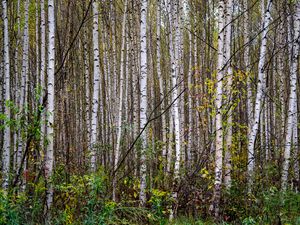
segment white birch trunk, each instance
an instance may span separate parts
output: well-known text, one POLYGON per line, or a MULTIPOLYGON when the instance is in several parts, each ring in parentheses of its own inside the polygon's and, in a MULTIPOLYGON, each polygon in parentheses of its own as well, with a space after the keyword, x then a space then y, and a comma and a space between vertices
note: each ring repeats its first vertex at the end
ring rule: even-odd
POLYGON ((174 125, 174 120, 172 115, 170 115, 169 120, 169 130, 168 137, 169 135, 168 146, 167 150, 168 148, 166 159, 166 167, 165 172, 166 170, 167 175, 170 175, 171 171, 171 164, 173 160, 173 149, 174 125))
MULTIPOLYGON (((117 48, 116 25, 116 9, 112 0, 111 1, 110 5, 111 3, 112 17, 112 53, 113 73, 112 84, 113 84, 111 97, 114 99, 116 99, 117 95, 117 89, 118 85, 117 78, 117 48)), ((113 104, 112 106, 113 124, 116 124, 116 120, 117 110, 116 104, 113 104)))
MULTIPOLYGON (((133 85, 132 83, 133 92, 133 138, 135 138, 138 136, 140 128, 140 124, 139 113, 140 109, 139 100, 139 94, 140 96, 139 89, 140 89, 139 84, 139 74, 138 76, 139 71, 136 65, 138 65, 138 58, 137 54, 138 48, 136 42, 136 38, 134 38, 138 35, 132 35, 131 37, 132 47, 131 51, 132 57, 132 66, 131 64, 132 70, 133 85)), ((135 173, 135 174, 138 178, 139 170, 139 158, 137 149, 136 147, 134 152, 135 156, 135 168, 136 166, 135 173)), ((134 16, 133 14, 132 14, 131 15, 132 20, 134 16)), ((134 33, 136 33, 136 29, 133 29, 134 33)))
MULTIPOLYGON (((140 36, 140 91, 140 121, 141 133, 147 122, 147 37, 146 33, 147 27, 147 0, 141 0, 141 13, 140 36)), ((140 178, 141 176, 140 185, 140 205, 145 207, 146 201, 146 159, 147 137, 147 132, 148 131, 144 130, 141 136, 141 143, 142 141, 141 147, 140 170, 140 178)))
POLYGON ((87 41, 87 29, 84 29, 84 33, 83 42, 84 40, 83 46, 84 64, 84 68, 85 92, 85 105, 86 133, 87 144, 88 148, 91 148, 91 129, 90 106, 90 78, 89 63, 89 59, 87 41))
MULTIPOLYGON (((45 4, 44 0, 40 0, 41 20, 40 28, 41 32, 41 63, 40 78, 42 93, 46 93, 46 89, 47 83, 45 78, 46 70, 46 28, 45 9, 45 4)), ((43 136, 41 138, 41 146, 43 150, 45 141, 44 137, 47 136, 46 114, 45 110, 43 110, 41 118, 42 118, 42 132, 43 136)), ((42 103, 42 98, 40 103, 41 105, 42 103)))
MULTIPOLYGON (((253 95, 251 86, 251 82, 250 63, 250 47, 247 45, 246 44, 244 55, 245 72, 247 76, 247 111, 248 127, 251 127, 251 125, 253 118, 253 104, 252 99, 253 95)), ((248 1, 249 0, 245 0, 243 1, 244 7, 245 15, 243 23, 244 33, 244 44, 250 43, 249 42, 250 38, 249 23, 248 1)), ((249 141, 250 137, 250 129, 248 129, 248 134, 247 132, 248 139, 249 141)))
POLYGON ((177 79, 179 75, 180 71, 179 53, 180 43, 180 28, 179 15, 180 13, 178 5, 179 1, 176 1, 174 4, 175 15, 173 15, 173 24, 171 25, 172 21, 170 21, 171 34, 170 37, 170 47, 169 52, 170 50, 171 66, 171 85, 174 89, 172 92, 172 99, 173 105, 171 109, 173 120, 174 118, 174 128, 175 150, 175 156, 174 171, 173 184, 172 197, 175 203, 170 213, 169 219, 172 220, 176 212, 177 204, 177 196, 178 194, 176 190, 178 185, 180 176, 179 175, 180 170, 181 150, 182 145, 181 141, 180 128, 179 100, 177 99, 179 92, 179 86, 177 86, 177 79), (172 37, 172 29, 175 25, 175 46, 172 37))
POLYGON ((268 161, 269 157, 269 151, 270 135, 270 116, 271 118, 270 111, 270 107, 268 102, 265 97, 264 117, 265 125, 265 156, 265 160, 268 161))
MULTIPOLYGON (((175 101, 172 107, 172 113, 174 116, 174 124, 175 146, 175 156, 174 175, 174 179, 176 183, 179 178, 179 173, 181 154, 181 144, 180 125, 179 104, 179 100, 174 100, 178 97, 179 91, 179 87, 176 87, 172 92, 172 101, 175 101)), ((175 61, 174 65, 172 69, 172 87, 175 87, 177 84, 177 79, 179 75, 180 67, 179 51, 180 39, 180 30, 179 23, 177 23, 176 28, 175 41, 176 45, 174 46, 172 43, 172 47, 171 51, 175 49, 175 61)), ((179 11, 178 9, 176 17, 179 18, 179 11)))
MULTIPOLYGON (((36 86, 37 88, 40 83, 40 58, 39 47, 40 49, 39 42, 39 7, 38 0, 36 0, 35 3, 36 10, 35 8, 36 14, 36 21, 35 34, 36 38, 35 42, 36 50, 36 66, 35 70, 36 74, 36 86)), ((37 108, 39 104, 36 104, 37 108)))
POLYGON ((216 134, 215 149, 216 147, 215 154, 215 174, 214 189, 213 204, 210 209, 213 210, 215 218, 219 218, 219 206, 221 191, 222 178, 223 148, 223 138, 222 115, 222 108, 223 82, 224 72, 222 71, 224 64, 224 32, 223 32, 225 16, 225 4, 224 0, 220 0, 218 8, 218 32, 219 30, 218 39, 218 54, 217 65, 216 88, 216 96, 215 103, 216 111, 215 124, 216 134))
MULTIPOLYGON (((298 138, 298 120, 297 103, 297 94, 296 96, 296 102, 294 110, 293 128, 293 144, 292 142, 293 147, 294 167, 294 178, 297 184, 299 184, 299 161, 298 157, 299 153, 298 138)), ((295 187, 296 191, 298 191, 298 186, 295 187)))
MULTIPOLYGON (((161 108, 161 113, 164 111, 165 107, 165 102, 166 101, 162 100, 164 96, 164 89, 165 91, 163 79, 161 72, 161 43, 160 39, 161 31, 161 1, 157 0, 157 22, 156 27, 157 31, 156 36, 156 44, 157 50, 156 48, 157 57, 156 61, 157 65, 157 75, 159 80, 160 96, 160 100, 162 101, 161 108)), ((166 117, 165 113, 161 115, 162 121, 162 154, 163 162, 161 162, 165 165, 166 156, 167 150, 167 136, 166 117)))
POLYGON ((293 124, 296 123, 294 114, 295 112, 297 101, 297 73, 299 50, 299 43, 298 43, 300 36, 300 5, 299 1, 296 5, 296 9, 294 19, 294 35, 293 40, 291 44, 291 53, 290 78, 290 90, 288 110, 288 114, 286 128, 285 144, 284 155, 284 159, 282 168, 281 185, 282 190, 285 191, 287 188, 288 174, 290 161, 291 149, 292 140, 293 124))
POLYGON ((99 92, 100 92, 100 80, 99 49, 99 27, 98 20, 99 14, 98 10, 99 4, 97 0, 94 0, 92 4, 93 10, 93 45, 94 59, 94 63, 93 90, 92 112, 91 133, 91 171, 94 172, 96 171, 96 147, 98 134, 97 130, 98 118, 99 92))
MULTIPOLYGON (((277 145, 282 145, 282 141, 283 143, 285 128, 284 130, 285 124, 285 98, 285 94, 286 90, 285 86, 286 78, 286 73, 284 65, 285 65, 284 60, 285 62, 285 51, 279 55, 278 62, 278 68, 279 92, 279 99, 280 103, 279 108, 281 117, 280 118, 281 120, 279 126, 279 130, 278 134, 280 137, 277 142, 277 145)), ((282 24, 280 27, 280 47, 284 49, 285 41, 285 30, 284 25, 286 24, 282 24)))
MULTIPOLYGON (((8 1, 4 0, 2 2, 2 14, 4 26, 4 50, 3 54, 4 60, 4 78, 5 88, 4 92, 6 102, 10 101, 10 70, 9 49, 9 44, 8 25, 7 6, 7 2, 8 1)), ((9 126, 5 126, 4 133, 3 153, 2 160, 2 169, 3 181, 2 186, 4 190, 8 189, 9 182, 10 160, 10 146, 11 148, 10 128, 9 126)), ((11 116, 9 107, 5 106, 4 108, 4 112, 6 116, 7 119, 9 120, 11 116)))
POLYGON ((192 60, 193 44, 191 31, 192 25, 191 19, 192 21, 192 15, 190 15, 190 18, 188 26, 190 31, 189 34, 189 62, 188 81, 188 91, 189 89, 188 98, 188 137, 187 156, 187 169, 191 168, 192 160, 192 156, 193 140, 194 136, 193 135, 193 127, 194 129, 193 122, 193 101, 192 97, 193 93, 192 83, 193 85, 192 78, 192 73, 193 67, 192 60))
MULTIPOLYGON (((167 36, 168 34, 169 46, 170 62, 171 72, 170 83, 169 81, 170 91, 173 87, 172 80, 172 76, 175 71, 175 65, 173 47, 173 26, 171 13, 172 7, 172 1, 168 0, 167 3, 167 12, 169 13, 167 22, 168 24, 168 28, 167 26, 168 31, 167 36)), ((173 112, 169 113, 169 121, 168 140, 167 152, 166 161, 166 166, 165 171, 169 177, 170 173, 171 175, 171 168, 173 160, 173 144, 174 138, 174 123, 173 112)))
MULTIPOLYGON (((27 71, 28 73, 28 66, 29 60, 28 62, 29 44, 29 28, 28 24, 29 14, 29 0, 26 0, 25 5, 25 21, 23 39, 23 51, 22 68, 21 77, 20 98, 19 107, 23 112, 27 97, 28 76, 27 71)), ((17 154, 17 164, 16 168, 20 167, 23 150, 23 143, 21 129, 19 131, 18 149, 17 154)))
POLYGON ((55 91, 54 84, 55 62, 55 17, 54 0, 48 0, 48 58, 47 81, 47 94, 48 92, 47 101, 47 110, 48 118, 47 129, 48 133, 47 134, 48 144, 46 152, 45 165, 45 175, 47 182, 46 201, 46 206, 48 211, 52 205, 53 199, 53 188, 51 182, 51 178, 53 170, 54 158, 54 117, 55 91))
POLYGON ((253 176, 255 161, 254 155, 255 141, 258 131, 259 127, 260 116, 264 92, 263 88, 265 87, 265 83, 266 81, 264 68, 265 64, 267 48, 267 34, 269 25, 271 20, 271 16, 270 12, 272 3, 272 0, 268 0, 267 10, 264 15, 263 28, 260 52, 258 70, 258 79, 257 90, 254 108, 254 113, 252 121, 249 128, 250 130, 248 144, 248 159, 247 170, 249 179, 248 180, 248 184, 249 192, 251 192, 251 187, 253 183, 253 176))
MULTIPOLYGON (((118 120, 117 129, 117 140, 115 153, 114 166, 114 170, 116 169, 118 164, 120 151, 120 147, 122 134, 123 110, 124 98, 123 100, 124 86, 124 72, 125 60, 124 56, 125 51, 126 31, 126 24, 127 10, 127 6, 128 0, 125 1, 125 2, 123 18, 122 31, 121 57, 120 68, 119 98, 118 120)), ((116 199, 116 192, 115 194, 117 181, 116 179, 116 175, 115 173, 113 180, 113 201, 117 200, 116 199)), ((126 101, 125 104, 127 104, 126 101)))
POLYGON ((233 112, 231 108, 232 101, 231 100, 232 78, 232 71, 231 62, 227 62, 230 60, 231 52, 231 35, 232 25, 231 23, 233 11, 233 4, 232 0, 228 0, 226 3, 226 25, 225 32, 224 37, 225 35, 224 49, 225 53, 225 57, 224 59, 227 64, 226 72, 227 81, 226 92, 228 112, 227 113, 227 126, 226 141, 225 158, 224 156, 225 166, 224 183, 226 187, 226 188, 230 188, 231 182, 231 156, 232 134, 232 114, 233 112))
MULTIPOLYGON (((16 80, 14 86, 12 87, 13 91, 13 92, 17 93, 19 89, 19 81, 17 80, 20 80, 18 76, 19 72, 18 70, 19 62, 18 64, 19 52, 20 33, 20 0, 18 0, 17 5, 17 21, 16 21, 18 25, 17 35, 16 39, 17 38, 16 46, 14 60, 14 71, 16 74, 16 80)), ((18 150, 17 141, 20 133, 19 131, 15 131, 12 143, 14 150, 13 150, 14 152, 13 157, 14 155, 13 162, 13 166, 15 172, 17 169, 17 154, 18 150)), ((14 99, 16 103, 17 105, 19 100, 18 97, 18 95, 14 99)))

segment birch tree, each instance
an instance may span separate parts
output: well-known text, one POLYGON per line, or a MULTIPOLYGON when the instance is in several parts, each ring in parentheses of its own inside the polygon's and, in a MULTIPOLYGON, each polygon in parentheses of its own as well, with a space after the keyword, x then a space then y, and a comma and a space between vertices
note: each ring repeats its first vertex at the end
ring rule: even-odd
MULTIPOLYGON (((45 160, 45 176, 47 181, 46 200, 46 210, 48 211, 51 207, 53 200, 53 187, 51 183, 51 177, 53 172, 54 154, 54 120, 55 88, 54 84, 55 64, 55 9, 54 0, 48 0, 48 57, 47 80, 47 112, 48 116, 47 127, 47 135, 48 143, 46 151, 45 160)), ((50 215, 48 212, 48 221, 50 215)))
POLYGON ((174 124, 175 153, 174 174, 173 180, 173 184, 172 197, 175 203, 170 213, 171 221, 176 213, 177 204, 177 200, 178 194, 176 190, 179 183, 180 173, 179 175, 180 170, 181 150, 182 142, 181 144, 180 126, 179 103, 178 97, 179 92, 179 88, 177 83, 177 79, 179 75, 180 67, 181 66, 179 58, 180 34, 180 20, 179 22, 180 14, 180 0, 174 2, 173 10, 172 17, 173 15, 172 21, 169 22, 171 31, 169 39, 171 64, 171 82, 173 90, 172 91, 172 97, 171 97, 173 104, 171 109, 171 113, 174 124), (173 26, 175 26, 175 42, 172 36, 173 26))
POLYGON ((84 67, 84 71, 85 77, 84 76, 85 82, 85 110, 86 126, 86 130, 87 146, 90 147, 91 147, 91 128, 90 105, 90 75, 89 64, 88 49, 87 44, 88 46, 87 39, 87 29, 84 29, 83 46, 84 67))
POLYGON ((188 134, 188 138, 187 155, 187 159, 188 163, 192 162, 192 151, 194 138, 193 133, 193 101, 192 96, 193 92, 192 77, 193 64, 192 59, 193 47, 193 43, 191 31, 192 25, 192 15, 190 15, 190 18, 188 22, 189 36, 189 62, 188 81, 188 91, 189 89, 188 98, 188 124, 189 122, 188 128, 189 126, 188 134))
POLYGON ((223 138, 222 115, 222 99, 223 91, 222 93, 223 85, 223 81, 224 73, 223 69, 224 63, 224 32, 223 27, 224 29, 225 9, 225 1, 221 0, 219 1, 218 10, 218 52, 217 65, 216 88, 216 97, 215 101, 216 113, 215 121, 216 137, 215 144, 216 148, 215 153, 215 173, 214 190, 213 201, 211 209, 214 213, 214 215, 217 219, 219 216, 219 205, 221 192, 222 176, 223 151, 223 138))
POLYGON ((99 99, 100 83, 100 79, 99 48, 99 24, 98 20, 99 16, 99 12, 98 10, 99 4, 97 0, 93 0, 93 4, 93 49, 94 57, 93 88, 92 114, 91 129, 91 145, 92 143, 91 150, 91 171, 95 172, 96 170, 96 154, 97 134, 98 111, 99 99))
POLYGON ((297 119, 296 122, 294 117, 297 101, 297 74, 298 62, 299 50, 300 28, 300 2, 295 4, 294 26, 293 29, 294 32, 293 36, 291 44, 290 42, 291 48, 291 53, 290 80, 290 91, 288 105, 287 121, 286 130, 285 142, 284 155, 284 159, 282 168, 281 185, 282 190, 286 191, 287 187, 288 175, 290 161, 292 141, 293 128, 293 124, 297 123, 297 119))
MULTIPOLYGON (((128 0, 125 1, 123 18, 122 29, 122 40, 121 53, 120 74, 119 96, 119 106, 118 115, 117 136, 117 143, 115 152, 114 167, 115 170, 117 166, 119 159, 121 140, 122 135, 122 131, 123 107, 124 109, 123 104, 127 104, 128 103, 124 102, 123 96, 124 90, 124 71, 125 61, 124 56, 125 50, 126 32, 126 28, 127 8, 127 4, 128 0)), ((115 192, 116 190, 116 176, 114 176, 113 183, 113 199, 115 202, 116 198, 115 192)))
MULTIPOLYGON (((11 99, 10 96, 10 63, 9 44, 8 25, 7 4, 7 0, 3 0, 2 3, 2 15, 4 23, 4 39, 3 37, 4 43, 4 50, 3 54, 4 60, 4 82, 5 86, 4 91, 5 102, 4 112, 6 116, 6 120, 10 120, 11 115, 10 112, 9 103, 11 99)), ((10 128, 9 123, 6 122, 4 133, 3 148, 2 165, 3 181, 2 186, 4 190, 8 189, 9 182, 10 160, 10 151, 11 143, 10 132, 11 132, 10 128)))
MULTIPOLYGON (((24 107, 27 102, 28 74, 29 58, 28 60, 29 48, 29 26, 28 22, 29 18, 29 0, 25 0, 25 21, 23 39, 23 52, 21 78, 21 82, 19 98, 19 108, 23 111, 24 111, 24 107)), ((21 165, 20 166, 23 150, 23 143, 21 129, 20 127, 19 132, 18 148, 17 155, 17 167, 18 169, 21 165)))
POLYGON ((166 155, 167 133, 166 128, 167 130, 166 123, 166 117, 163 111, 165 107, 165 101, 163 100, 164 92, 164 83, 161 71, 161 1, 157 0, 157 9, 156 28, 156 54, 157 60, 156 58, 157 68, 157 74, 159 81, 160 96, 160 100, 162 101, 161 107, 162 119, 161 117, 162 125, 162 143, 163 141, 162 152, 163 162, 165 165, 166 155))
POLYGON ((253 184, 253 176, 255 161, 254 149, 255 147, 255 140, 258 132, 259 126, 260 116, 262 105, 262 101, 264 97, 264 90, 266 79, 265 70, 265 66, 267 50, 267 36, 269 25, 271 20, 271 16, 270 11, 271 13, 272 0, 268 0, 267 9, 264 15, 262 34, 259 59, 258 72, 257 88, 255 101, 254 108, 253 118, 251 119, 250 128, 249 126, 250 131, 248 143, 248 157, 247 170, 249 179, 248 180, 248 191, 251 192, 251 187, 253 184))
POLYGON ((141 138, 141 146, 140 169, 140 202, 141 206, 145 206, 146 202, 146 163, 146 159, 147 137, 147 131, 142 129, 146 126, 147 120, 147 75, 148 77, 147 70, 147 36, 146 32, 147 28, 147 18, 148 0, 141 0, 141 11, 140 34, 140 128, 142 133, 141 138))
MULTIPOLYGON (((47 86, 45 77, 47 68, 46 67, 46 27, 45 8, 45 2, 44 0, 40 0, 40 10, 41 18, 40 27, 41 39, 40 37, 41 44, 40 49, 41 53, 40 54, 41 59, 40 80, 40 84, 42 91, 42 93, 46 93, 46 86, 47 86)), ((41 139, 41 143, 42 149, 44 146, 44 142, 45 142, 44 138, 47 134, 46 135, 47 130, 46 121, 46 115, 45 110, 43 110, 42 115, 42 121, 43 121, 41 130, 43 135, 41 139)), ((41 105, 42 103, 42 98, 40 103, 41 105)))
POLYGON ((225 56, 224 61, 227 65, 226 72, 227 84, 226 88, 227 100, 227 106, 228 110, 227 115, 227 123, 226 140, 225 159, 224 157, 225 165, 224 183, 227 188, 230 187, 231 183, 231 156, 232 134, 232 121, 233 123, 232 114, 233 110, 232 109, 231 88, 232 90, 232 69, 230 60, 231 54, 231 35, 233 7, 233 3, 232 0, 228 0, 226 3, 226 26, 224 35, 225 47, 224 45, 225 56))
MULTIPOLYGON (((17 15, 18 13, 17 20, 17 36, 15 53, 14 58, 14 71, 17 75, 19 71, 19 59, 18 61, 19 53, 19 46, 21 29, 20 28, 20 0, 18 0, 17 5, 17 15)), ((18 150, 17 141, 19 136, 20 138, 20 131, 14 133, 12 144, 14 149, 14 156, 13 160, 14 164, 13 163, 14 169, 15 170, 17 170, 17 160, 18 150)), ((16 78, 15 85, 12 86, 14 92, 18 92, 18 83, 19 83, 16 78)), ((14 100, 18 101, 17 99, 14 100)), ((15 97, 18 98, 18 96, 15 97)))

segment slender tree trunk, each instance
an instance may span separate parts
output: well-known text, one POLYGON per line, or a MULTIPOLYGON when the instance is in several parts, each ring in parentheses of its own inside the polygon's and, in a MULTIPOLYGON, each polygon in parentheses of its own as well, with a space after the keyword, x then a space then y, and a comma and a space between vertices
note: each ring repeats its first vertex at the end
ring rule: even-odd
POLYGON ((218 220, 219 214, 219 207, 221 191, 222 178, 223 146, 223 137, 222 114, 222 99, 223 91, 222 93, 223 85, 223 80, 224 74, 223 70, 224 62, 224 34, 223 27, 224 29, 225 11, 225 0, 220 0, 218 8, 218 29, 219 33, 218 38, 218 52, 216 86, 216 97, 215 101, 216 113, 215 121, 216 137, 215 146, 216 144, 215 157, 215 174, 213 204, 210 209, 213 210, 214 215, 218 220))
MULTIPOLYGON (((249 42, 250 38, 249 23, 249 15, 248 4, 248 0, 243 0, 245 15, 243 23, 244 35, 244 40, 245 48, 244 57, 245 71, 247 78, 247 100, 246 104, 247 108, 247 113, 248 127, 252 127, 253 113, 253 104, 252 100, 253 96, 251 85, 252 80, 251 82, 250 63, 250 51, 249 42)), ((248 129, 248 134, 247 132, 248 140, 250 140, 250 129, 248 129)))
POLYGON ((264 114, 265 128, 265 154, 264 152, 265 157, 265 161, 267 162, 269 157, 269 153, 270 135, 270 116, 271 118, 270 112, 270 108, 269 103, 265 97, 265 101, 264 114))
POLYGON ((83 45, 84 63, 84 68, 85 92, 85 109, 86 129, 86 140, 88 148, 91 148, 91 126, 90 107, 90 76, 89 63, 89 59, 87 37, 87 29, 84 29, 83 45))
POLYGON ((47 182, 46 201, 46 207, 48 214, 48 222, 51 217, 49 211, 51 207, 53 200, 53 187, 51 182, 51 178, 53 170, 54 156, 54 115, 55 93, 54 79, 55 67, 55 19, 54 0, 48 0, 48 58, 47 81, 47 112, 48 116, 47 131, 48 131, 47 136, 48 142, 45 159, 45 174, 47 182))
MULTIPOLYGON (((2 15, 4 23, 4 50, 3 54, 4 60, 4 75, 5 89, 4 91, 5 101, 8 102, 11 100, 10 95, 10 63, 9 56, 10 58, 9 49, 9 44, 8 25, 7 4, 7 0, 2 0, 2 15)), ((9 182, 10 160, 10 150, 11 144, 10 131, 10 127, 7 122, 4 131, 3 151, 2 162, 2 169, 3 181, 2 186, 4 190, 8 189, 9 182)), ((11 115, 10 112, 10 108, 5 104, 4 110, 7 120, 10 120, 11 115)))
POLYGON ((187 161, 186 166, 187 164, 187 169, 192 168, 192 152, 194 136, 193 135, 194 128, 193 123, 193 101, 192 97, 193 93, 193 82, 192 78, 193 64, 192 59, 193 45, 191 29, 192 27, 192 15, 190 15, 190 18, 188 26, 189 30, 189 62, 188 81, 188 91, 189 89, 188 98, 188 136, 187 157, 187 161))
MULTIPOLYGON (((19 73, 19 59, 18 61, 19 55, 19 51, 20 33, 20 0, 18 0, 17 5, 17 23, 18 28, 16 38, 17 36, 15 53, 14 60, 14 71, 16 75, 15 78, 15 82, 12 88, 15 93, 18 93, 19 80, 20 80, 18 75, 19 73)), ((13 149, 14 152, 13 157, 14 155, 13 161, 14 171, 17 171, 17 162, 18 148, 17 141, 19 140, 20 134, 20 129, 17 130, 19 131, 15 131, 14 134, 12 143, 14 150, 13 149)), ((15 101, 17 105, 19 100, 20 99, 16 99, 20 96, 16 95, 15 101)), ((16 114, 15 117, 17 117, 16 114)))
POLYGON ((173 159, 173 154, 174 130, 174 119, 172 115, 170 115, 169 118, 169 130, 168 137, 169 135, 168 146, 167 150, 168 149, 166 157, 166 168, 165 170, 167 175, 169 176, 171 173, 171 166, 173 159))
MULTIPOLYGON (((132 60, 132 66, 131 64, 132 71, 132 75, 133 81, 132 85, 133 93, 133 139, 134 139, 138 136, 140 128, 140 124, 139 113, 140 109, 139 100, 139 79, 137 66, 136 66, 138 62, 136 53, 138 50, 136 43, 136 38, 134 38, 138 35, 131 35, 131 40, 132 46, 131 50, 132 60)), ((134 150, 135 158, 135 173, 136 177, 138 177, 139 171, 139 158, 138 149, 137 146, 134 150)), ((131 15, 131 21, 135 18, 133 12, 131 15)), ((136 34, 136 30, 137 29, 133 28, 133 33, 136 34)))
MULTIPOLYGON (((163 98, 165 92, 164 83, 161 71, 161 21, 161 0, 157 0, 157 18, 156 31, 157 29, 156 37, 157 53, 156 51, 157 57, 156 61, 157 65, 157 74, 159 81, 160 97, 160 101, 162 101, 161 108, 161 113, 164 111, 165 107, 165 102, 163 98)), ((164 112, 161 117, 162 121, 162 152, 163 164, 164 166, 166 162, 167 136, 167 131, 166 116, 164 112)))
MULTIPOLYGON (((116 169, 118 164, 120 151, 121 140, 122 134, 123 110, 124 98, 123 100, 124 86, 124 75, 125 57, 124 59, 126 36, 126 24, 127 10, 127 6, 128 0, 125 1, 123 18, 122 31, 122 38, 121 55, 120 70, 119 99, 118 121, 117 130, 117 143, 115 153, 114 166, 114 170, 116 169)), ((116 201, 116 183, 117 185, 116 175, 114 175, 113 182, 113 201, 116 201)), ((125 104, 127 104, 126 101, 125 104)))
POLYGON ((145 207, 146 201, 146 161, 147 139, 147 130, 142 131, 145 126, 147 122, 147 75, 148 77, 147 70, 147 37, 146 33, 147 27, 147 9, 148 4, 147 0, 141 0, 141 13, 140 36, 140 75, 140 124, 142 134, 141 137, 141 143, 142 141, 141 147, 140 170, 140 174, 141 178, 140 183, 140 205, 145 207))
POLYGON ((227 116, 227 126, 226 141, 225 158, 224 156, 225 166, 224 183, 226 187, 226 188, 230 188, 231 182, 231 168, 232 170, 231 161, 231 156, 232 134, 232 121, 233 123, 232 115, 233 111, 231 106, 232 104, 231 94, 232 90, 232 71, 231 62, 229 62, 231 54, 231 31, 232 23, 231 23, 233 11, 233 4, 232 0, 228 0, 226 3, 226 22, 225 35, 224 33, 225 39, 225 47, 224 45, 225 57, 224 59, 227 64, 226 76, 227 78, 226 94, 227 96, 227 107, 228 111, 226 112, 227 116))
POLYGON ((175 88, 172 92, 172 99, 173 105, 171 109, 172 111, 172 116, 174 120, 174 127, 175 149, 175 156, 174 171, 173 184, 172 197, 174 201, 174 206, 170 213, 170 219, 171 221, 176 213, 177 203, 177 189, 179 182, 179 178, 180 178, 179 174, 181 155, 181 144, 180 125, 179 102, 178 98, 179 90, 179 86, 177 86, 177 79, 179 75, 180 67, 179 59, 180 37, 180 30, 179 13, 180 15, 179 6, 179 1, 176 1, 174 4, 175 15, 173 15, 173 21, 174 19, 173 25, 175 25, 175 46, 172 37, 172 30, 171 28, 170 43, 170 49, 171 67, 171 80, 172 88, 175 88))
MULTIPOLYGON (((29 26, 28 22, 29 18, 29 0, 26 0, 25 5, 25 21, 23 39, 23 51, 22 68, 21 77, 20 98, 20 102, 19 107, 24 113, 24 107, 26 103, 27 105, 27 98, 28 78, 28 72, 29 60, 28 56, 29 52, 29 26)), ((17 157, 17 164, 16 168, 18 168, 21 166, 21 162, 23 150, 22 130, 20 127, 19 134, 18 146, 17 157)))
POLYGON ((299 153, 298 138, 298 120, 297 103, 297 94, 296 96, 296 102, 294 110, 293 127, 293 138, 292 143, 293 149, 294 169, 294 176, 295 182, 297 185, 295 188, 295 189, 298 193, 299 179, 299 161, 298 157, 299 153))
POLYGON ((264 16, 262 36, 260 51, 258 70, 258 79, 257 90, 254 108, 254 113, 253 118, 251 124, 250 122, 251 127, 249 127, 250 131, 248 143, 248 161, 247 165, 248 179, 248 191, 251 192, 251 188, 253 184, 253 177, 255 161, 254 151, 255 145, 255 140, 258 132, 259 126, 260 116, 262 105, 262 101, 264 97, 264 92, 263 87, 264 89, 266 81, 265 72, 265 65, 267 50, 267 34, 269 26, 271 20, 271 16, 270 12, 271 10, 272 0, 268 0, 267 10, 264 16))
POLYGON ((94 62, 94 66, 93 87, 93 93, 92 112, 91 133, 91 171, 94 172, 96 171, 96 147, 98 134, 97 129, 97 125, 99 120, 98 115, 99 96, 100 88, 100 79, 99 48, 99 30, 98 26, 99 26, 98 20, 99 16, 99 12, 98 10, 99 4, 97 0, 93 0, 93 42, 94 62))
MULTIPOLYGON (((40 28, 41 32, 41 64, 40 77, 42 93, 46 93, 46 89, 47 83, 45 78, 46 70, 46 27, 45 10, 44 8, 45 4, 44 0, 40 0, 41 20, 40 28)), ((44 148, 45 138, 43 138, 47 136, 46 113, 46 112, 47 111, 43 110, 41 118, 42 118, 42 132, 43 136, 41 138, 41 146, 43 150, 44 148)), ((42 103, 42 98, 40 103, 41 105, 42 103)))
POLYGON ((294 37, 292 38, 291 49, 291 53, 290 80, 290 93, 289 98, 288 113, 286 129, 285 144, 284 155, 284 159, 282 168, 281 185, 282 190, 285 191, 287 188, 288 175, 290 159, 291 151, 292 140, 293 124, 296 123, 294 114, 297 112, 295 112, 297 101, 297 69, 298 65, 299 47, 299 43, 298 43, 300 36, 300 4, 299 1, 296 5, 294 20, 294 37))
MULTIPOLYGON (((36 86, 37 88, 40 84, 40 54, 39 47, 40 49, 39 42, 39 38, 40 40, 39 33, 39 7, 38 0, 36 0, 35 3, 36 10, 35 8, 36 14, 36 21, 35 34, 36 38, 35 42, 36 48, 36 66, 35 70, 36 76, 36 86)), ((36 104, 37 108, 39 104, 36 104)))

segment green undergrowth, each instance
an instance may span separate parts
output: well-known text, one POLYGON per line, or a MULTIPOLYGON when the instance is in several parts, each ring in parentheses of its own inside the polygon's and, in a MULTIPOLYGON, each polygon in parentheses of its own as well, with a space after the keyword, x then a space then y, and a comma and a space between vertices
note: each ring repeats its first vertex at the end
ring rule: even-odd
MULTIPOLYGON (((209 213, 203 214, 204 210, 200 208, 197 212, 199 214, 192 214, 179 202, 180 206, 177 217, 172 221, 168 221, 169 211, 173 203, 170 197, 171 193, 164 190, 156 189, 152 189, 147 193, 148 199, 147 205, 143 208, 138 206, 138 198, 139 184, 138 180, 130 177, 124 179, 118 191, 118 202, 111 201, 111 189, 110 182, 107 175, 100 171, 94 174, 81 176, 75 175, 68 177, 58 169, 53 177, 52 181, 54 189, 54 199, 53 206, 51 210, 52 220, 50 224, 57 225, 79 224, 90 225, 137 225, 141 224, 174 225, 237 224, 247 225, 262 224, 300 224, 300 194, 292 191, 281 192, 275 186, 258 192, 260 194, 253 195, 245 194, 239 185, 233 184, 231 189, 225 192, 222 197, 220 222, 216 223, 209 215, 209 213)), ((2 190, 0 192, 0 224, 10 225, 29 224, 29 225, 44 224, 45 186, 45 182, 41 179, 36 183, 28 183, 26 189, 22 191, 16 189, 12 189, 7 193, 2 190)), ((204 205, 210 205, 207 201, 204 205)))

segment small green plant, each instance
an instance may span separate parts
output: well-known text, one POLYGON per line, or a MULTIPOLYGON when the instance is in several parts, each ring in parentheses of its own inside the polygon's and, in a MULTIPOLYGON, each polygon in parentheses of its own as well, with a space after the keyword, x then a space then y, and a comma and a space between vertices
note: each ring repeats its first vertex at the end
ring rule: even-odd
POLYGON ((255 219, 250 216, 246 218, 242 221, 242 224, 244 225, 255 225, 256 223, 255 219))
POLYGON ((23 202, 24 199, 16 197, 18 198, 14 199, 17 201, 15 202, 14 202, 12 196, 11 196, 2 190, 0 192, 0 224, 13 225, 15 225, 20 224, 21 218, 21 209, 19 204, 23 202))
POLYGON ((151 202, 152 210, 153 214, 160 220, 160 224, 162 225, 166 223, 165 219, 167 212, 167 207, 170 200, 168 192, 157 189, 152 189, 151 193, 152 195, 149 201, 150 204, 151 202))

